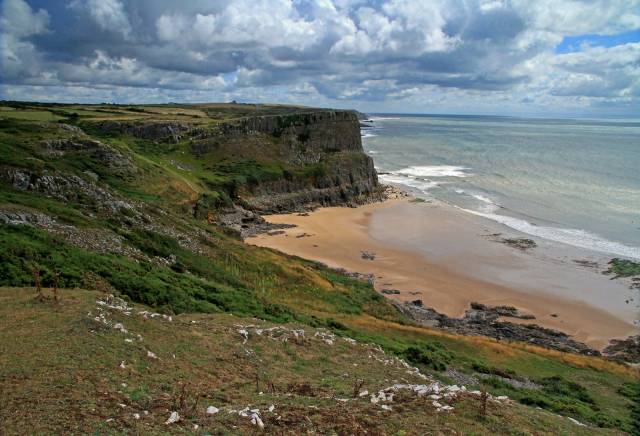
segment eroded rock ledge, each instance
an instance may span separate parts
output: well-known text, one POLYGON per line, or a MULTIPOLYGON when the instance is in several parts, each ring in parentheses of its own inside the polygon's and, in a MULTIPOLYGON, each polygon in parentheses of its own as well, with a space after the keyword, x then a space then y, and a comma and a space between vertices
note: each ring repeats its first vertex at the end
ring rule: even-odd
POLYGON ((580 342, 574 340, 569 336, 562 332, 542 327, 535 324, 519 324, 500 320, 501 316, 522 319, 533 319, 530 315, 522 314, 515 308, 507 306, 492 307, 473 302, 462 318, 452 318, 438 312, 431 308, 423 307, 421 300, 403 303, 391 300, 392 304, 400 311, 418 324, 423 326, 441 329, 464 335, 482 335, 500 340, 524 342, 560 351, 595 356, 602 355, 599 351, 595 350, 580 342))

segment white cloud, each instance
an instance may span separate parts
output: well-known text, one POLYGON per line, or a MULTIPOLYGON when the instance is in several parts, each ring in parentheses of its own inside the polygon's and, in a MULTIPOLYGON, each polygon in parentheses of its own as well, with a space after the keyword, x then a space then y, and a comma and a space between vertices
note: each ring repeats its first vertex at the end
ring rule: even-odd
POLYGON ((83 2, 80 0, 74 0, 71 4, 71 8, 79 9, 83 9, 101 29, 115 34, 119 34, 126 39, 130 38, 132 33, 132 27, 123 5, 119 0, 87 0, 83 2))
POLYGON ((49 15, 46 10, 41 9, 35 12, 24 0, 5 0, 2 5, 0 21, 0 66, 2 70, 2 76, 6 81, 23 77, 27 78, 38 74, 41 59, 34 45, 25 39, 32 36, 48 32, 49 15))

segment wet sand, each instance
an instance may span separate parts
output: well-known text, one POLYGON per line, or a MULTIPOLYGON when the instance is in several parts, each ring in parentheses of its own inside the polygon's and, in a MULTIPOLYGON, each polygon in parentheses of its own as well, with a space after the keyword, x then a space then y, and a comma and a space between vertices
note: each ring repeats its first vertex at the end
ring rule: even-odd
MULTIPOLYGON (((604 262, 604 257, 577 251, 573 249, 547 245, 544 240, 536 240, 540 246, 527 253, 498 242, 491 235, 505 230, 499 224, 483 220, 440 203, 413 203, 407 200, 390 200, 383 203, 367 205, 357 208, 323 208, 304 216, 293 214, 266 216, 270 222, 297 225, 277 235, 264 234, 247 239, 248 243, 271 248, 356 272, 375 274, 375 289, 397 289, 401 294, 389 296, 403 301, 421 299, 425 305, 449 316, 461 317, 472 301, 492 305, 510 305, 535 316, 534 323, 562 331, 595 348, 602 349, 613 338, 624 338, 639 331, 633 323, 636 316, 637 302, 626 303, 634 294, 625 283, 611 280, 596 270, 574 263, 574 259, 604 262), (362 259, 362 251, 375 253, 375 260, 362 259)), ((504 232, 505 237, 515 236, 504 232)))

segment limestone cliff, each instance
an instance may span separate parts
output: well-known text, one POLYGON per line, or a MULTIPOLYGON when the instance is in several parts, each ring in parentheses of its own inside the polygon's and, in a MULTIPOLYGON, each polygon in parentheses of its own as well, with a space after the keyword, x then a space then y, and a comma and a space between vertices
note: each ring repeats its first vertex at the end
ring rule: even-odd
POLYGON ((195 213, 204 217, 214 210, 234 205, 260 213, 273 213, 301 210, 322 205, 353 205, 379 199, 381 190, 371 158, 364 153, 361 141, 359 117, 355 111, 300 108, 289 108, 285 113, 261 113, 251 116, 224 118, 208 123, 189 123, 172 120, 140 120, 126 121, 110 120, 96 124, 102 132, 111 135, 128 135, 158 144, 188 144, 187 150, 200 161, 210 175, 223 181, 212 182, 205 176, 207 186, 229 200, 225 202, 205 191, 195 205, 195 213))
POLYGON ((260 158, 285 165, 286 169, 282 177, 249 185, 237 195, 244 207, 261 212, 283 212, 321 205, 340 205, 366 202, 379 197, 379 185, 372 159, 363 152, 358 117, 353 111, 318 111, 282 116, 266 116, 247 118, 235 123, 222 124, 219 128, 217 135, 192 142, 192 151, 197 154, 216 152, 250 159, 265 153, 260 158))

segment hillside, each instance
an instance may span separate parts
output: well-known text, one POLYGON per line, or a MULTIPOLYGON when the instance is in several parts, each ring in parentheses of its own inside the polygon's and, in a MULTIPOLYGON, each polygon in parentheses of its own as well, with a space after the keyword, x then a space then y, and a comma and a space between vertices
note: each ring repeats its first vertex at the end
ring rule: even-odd
POLYGON ((270 228, 259 214, 280 211, 301 211, 319 205, 351 205, 380 199, 382 194, 371 159, 362 152, 357 114, 353 112, 265 105, 82 106, 4 103, 0 110, 0 273, 2 325, 1 388, 6 400, 0 412, 0 419, 9 434, 29 427, 34 433, 103 431, 166 432, 216 431, 220 434, 259 429, 244 408, 259 408, 265 431, 279 433, 319 432, 417 434, 428 432, 588 434, 632 432, 632 400, 638 389, 636 370, 601 358, 557 352, 519 343, 504 343, 481 337, 465 337, 417 326, 366 283, 315 263, 244 244, 240 236, 270 228), (489 401, 484 417, 477 394, 461 393, 439 403, 432 384, 437 380, 443 385, 465 386, 466 391, 485 389, 502 400, 489 401), (32 286, 39 280, 44 288, 59 287, 62 300, 55 304, 48 288, 45 301, 39 301, 32 286), (372 400, 372 394, 400 383, 393 401, 372 400), (164 425, 172 411, 179 412, 180 421, 164 425), (218 415, 206 416, 209 405, 220 408, 218 415), (143 311, 161 313, 166 316, 144 316, 143 311))

